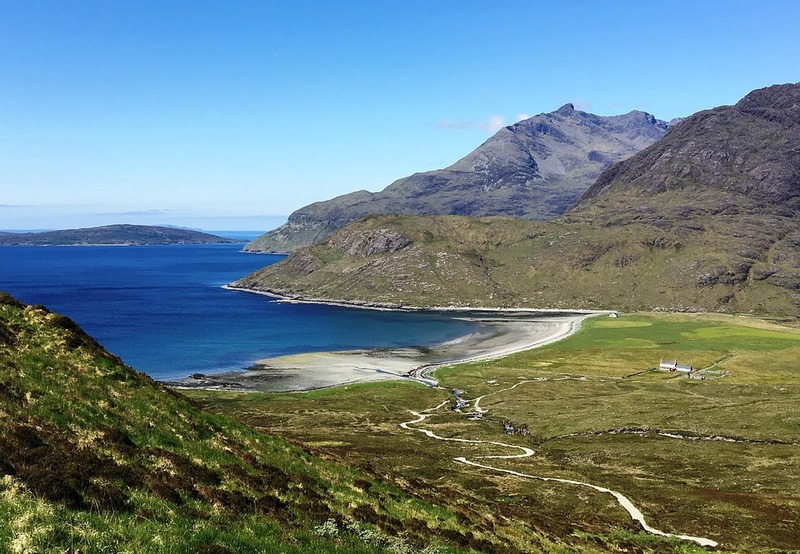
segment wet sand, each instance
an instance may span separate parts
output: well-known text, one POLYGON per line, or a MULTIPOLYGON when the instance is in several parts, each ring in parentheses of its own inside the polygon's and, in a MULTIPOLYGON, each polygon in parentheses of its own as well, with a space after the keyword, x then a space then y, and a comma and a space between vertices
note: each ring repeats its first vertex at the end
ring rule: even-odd
POLYGON ((261 360, 248 370, 212 375, 196 375, 179 380, 165 381, 166 385, 176 388, 273 392, 285 392, 309 390, 372 381, 407 379, 418 381, 433 386, 436 382, 427 374, 435 368, 460 362, 494 359, 547 344, 561 339, 576 331, 588 312, 552 315, 499 314, 495 316, 464 316, 459 318, 481 323, 478 331, 451 341, 424 348, 369 349, 297 354, 261 360))

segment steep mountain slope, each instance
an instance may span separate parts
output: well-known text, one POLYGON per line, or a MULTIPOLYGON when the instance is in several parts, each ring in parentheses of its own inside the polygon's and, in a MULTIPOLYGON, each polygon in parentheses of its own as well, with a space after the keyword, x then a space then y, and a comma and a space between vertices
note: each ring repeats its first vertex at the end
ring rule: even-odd
POLYGON ((800 141, 800 84, 784 84, 753 91, 735 105, 704 111, 689 117, 670 131, 663 141, 604 172, 563 221, 590 221, 597 225, 619 226, 637 222, 668 230, 674 237, 676 246, 703 238, 714 245, 715 253, 702 257, 696 252, 695 264, 706 269, 697 282, 707 285, 727 280, 738 289, 749 282, 762 281, 796 299, 800 293, 800 141))
MULTIPOLYGON (((435 506, 366 474, 318 458, 278 438, 265 435, 230 420, 198 409, 193 403, 127 367, 80 330, 72 320, 39 307, 27 306, 0 292, 0 552, 152 552, 189 553, 272 552, 349 552, 370 553, 420 550, 430 542, 472 544, 477 548, 505 543, 500 525, 493 536, 474 537, 447 507, 435 506), (329 521, 334 533, 313 530, 329 521), (404 539, 399 534, 417 530, 404 539)), ((474 525, 486 526, 481 515, 472 513, 474 525)))
POLYGON ((7 246, 72 245, 155 245, 178 244, 210 244, 243 242, 239 240, 230 239, 192 230, 169 227, 122 224, 88 228, 26 233, 12 233, 0 232, 0 245, 7 246))
POLYGON ((287 223, 248 244, 245 249, 249 251, 286 251, 321 241, 333 231, 354 220, 371 215, 394 214, 419 215, 466 215, 479 216, 506 215, 535 220, 550 219, 564 212, 594 180, 604 168, 631 155, 661 138, 666 131, 667 124, 646 113, 635 111, 620 116, 604 117, 576 110, 570 103, 554 112, 538 115, 502 129, 466 157, 445 169, 415 174, 396 181, 379 193, 359 191, 326 201, 312 204, 293 213, 287 223))
POLYGON ((235 283, 239 286, 299 297, 421 306, 444 305, 635 309, 714 310, 800 317, 800 227, 797 219, 800 191, 800 85, 781 85, 753 92, 736 105, 701 112, 680 122, 659 142, 605 171, 574 209, 552 223, 496 219, 444 218, 374 218, 346 227, 320 246, 298 251, 284 261, 235 283))
POLYGON ((570 212, 568 220, 582 219, 611 224, 623 224, 633 220, 656 224, 660 222, 675 223, 694 217, 743 216, 750 214, 761 216, 794 217, 800 205, 800 84, 785 84, 753 91, 733 106, 725 106, 697 113, 674 126, 663 140, 644 151, 606 170, 584 194, 579 204, 570 212))

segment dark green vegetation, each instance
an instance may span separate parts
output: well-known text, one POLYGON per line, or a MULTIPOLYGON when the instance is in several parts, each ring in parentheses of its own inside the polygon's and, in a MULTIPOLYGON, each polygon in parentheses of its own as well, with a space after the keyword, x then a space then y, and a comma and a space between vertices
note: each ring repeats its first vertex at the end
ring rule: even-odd
POLYGON ((662 137, 668 125, 646 113, 635 111, 619 116, 605 117, 575 110, 571 103, 554 112, 538 115, 502 129, 471 153, 448 168, 419 173, 398 180, 379 193, 360 191, 309 205, 293 213, 286 224, 246 245, 245 250, 256 251, 285 252, 322 241, 335 230, 354 220, 372 215, 398 214, 411 215, 462 215, 481 216, 506 215, 535 220, 549 219, 563 213, 594 181, 603 169, 615 162, 626 158, 662 137))
POLYGON ((98 227, 41 232, 15 233, 0 232, 0 246, 42 246, 107 245, 155 245, 178 244, 214 244, 243 242, 239 240, 230 239, 192 230, 169 227, 134 225, 111 225, 98 227))
POLYGON ((356 470, 315 457, 302 448, 200 409, 192 402, 127 367, 86 335, 69 319, 38 307, 27 306, 0 294, 0 552, 270 552, 456 552, 490 543, 466 529, 458 503, 437 507, 413 494, 387 484, 380 474, 356 470), (463 545, 464 549, 432 545, 463 545))
POLYGON ((542 533, 568 543, 566 551, 705 552, 704 548, 689 542, 656 537, 641 531, 608 495, 569 485, 518 478, 457 464, 453 458, 516 453, 487 444, 445 443, 399 427, 399 423, 415 419, 409 411, 428 409, 449 398, 451 405, 419 425, 445 437, 505 442, 534 448, 534 456, 515 460, 484 459, 479 462, 528 474, 584 481, 621 491, 641 509, 652 526, 665 531, 714 539, 722 552, 800 552, 800 417, 796 409, 800 398, 800 331, 747 318, 718 315, 632 315, 588 319, 579 333, 561 342, 499 360, 448 367, 436 372, 444 389, 427 389, 411 383, 372 384, 297 394, 251 394, 192 391, 190 396, 208 408, 299 443, 329 459, 345 461, 398 484, 410 484, 432 501, 460 504, 464 526, 507 538, 509 526, 529 542, 511 541, 520 551, 558 551, 538 538, 542 533), (476 422, 453 410, 451 388, 461 388, 465 399, 486 395, 480 405, 489 412, 476 422), (676 359, 701 370, 693 380, 682 374, 647 370, 663 359, 676 359), (504 435, 502 422, 527 425, 531 436, 504 435))
POLYGON ((606 170, 578 204, 564 216, 547 223, 507 219, 376 217, 349 225, 319 245, 298 251, 284 261, 240 280, 235 286, 278 292, 289 296, 392 305, 509 307, 738 312, 792 318, 800 317, 800 153, 800 85, 781 85, 755 91, 736 104, 698 113, 675 125, 663 139, 629 159, 606 170))

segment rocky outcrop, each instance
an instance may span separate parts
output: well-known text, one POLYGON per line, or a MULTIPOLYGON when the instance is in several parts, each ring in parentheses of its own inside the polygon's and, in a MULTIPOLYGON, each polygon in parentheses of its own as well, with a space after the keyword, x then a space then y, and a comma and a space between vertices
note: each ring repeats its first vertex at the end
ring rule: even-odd
POLYGON ((335 233, 330 239, 330 245, 343 253, 352 256, 372 256, 378 254, 390 254, 403 249, 411 243, 409 239, 394 231, 385 229, 377 229, 373 230, 366 230, 356 233, 335 233))
POLYGON ((604 117, 577 110, 570 103, 554 112, 538 115, 502 129, 466 157, 444 169, 414 174, 396 181, 379 193, 360 191, 309 205, 293 213, 286 224, 260 237, 244 248, 249 251, 285 252, 322 241, 335 230, 354 220, 378 214, 491 216, 506 215, 533 220, 546 220, 560 215, 588 188, 604 168, 630 156, 661 138, 667 130, 667 124, 644 112, 634 111, 621 116, 604 117))

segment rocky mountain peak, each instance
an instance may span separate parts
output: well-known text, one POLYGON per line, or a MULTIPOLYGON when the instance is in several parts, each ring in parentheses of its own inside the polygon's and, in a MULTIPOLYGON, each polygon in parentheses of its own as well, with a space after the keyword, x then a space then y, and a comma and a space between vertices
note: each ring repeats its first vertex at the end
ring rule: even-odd
POLYGON ((557 110, 556 111, 555 113, 568 116, 572 114, 575 110, 574 105, 571 103, 567 103, 557 110))
POLYGON ((377 194, 361 191, 304 207, 292 214, 286 224, 250 243, 245 250, 284 252, 324 240, 335 230, 352 221, 372 215, 460 215, 481 216, 504 215, 533 220, 550 219, 563 213, 594 181, 604 168, 637 152, 661 138, 667 130, 667 124, 642 111, 616 116, 599 116, 574 109, 574 104, 566 104, 554 112, 538 115, 503 128, 472 152, 447 168, 414 174, 396 181, 377 194))
MULTIPOLYGON (((261 290, 280 290, 295 296, 393 304, 493 306, 734 312, 800 318, 800 100, 800 84, 775 86, 755 91, 733 106, 723 106, 691 115, 669 130, 662 139, 628 159, 610 166, 570 212, 550 222, 523 221, 517 218, 424 217, 388 217, 355 221, 337 233, 338 239, 302 250, 242 285, 261 290), (310 274, 306 257, 315 260, 310 274)), ((606 119, 577 111, 570 118, 554 112, 534 117, 504 130, 459 164, 492 159, 517 144, 517 160, 533 157, 540 180, 559 173, 554 160, 565 166, 592 143, 588 156, 601 161, 604 132, 648 117, 642 111, 606 119), (592 129, 577 134, 575 128, 592 129)), ((485 177, 491 179, 493 168, 487 161, 485 177)))
POLYGON ((796 125, 800 125, 800 100, 798 92, 799 84, 790 84, 776 85, 756 90, 748 94, 736 104, 735 108, 742 112, 773 121, 787 127, 796 125))

